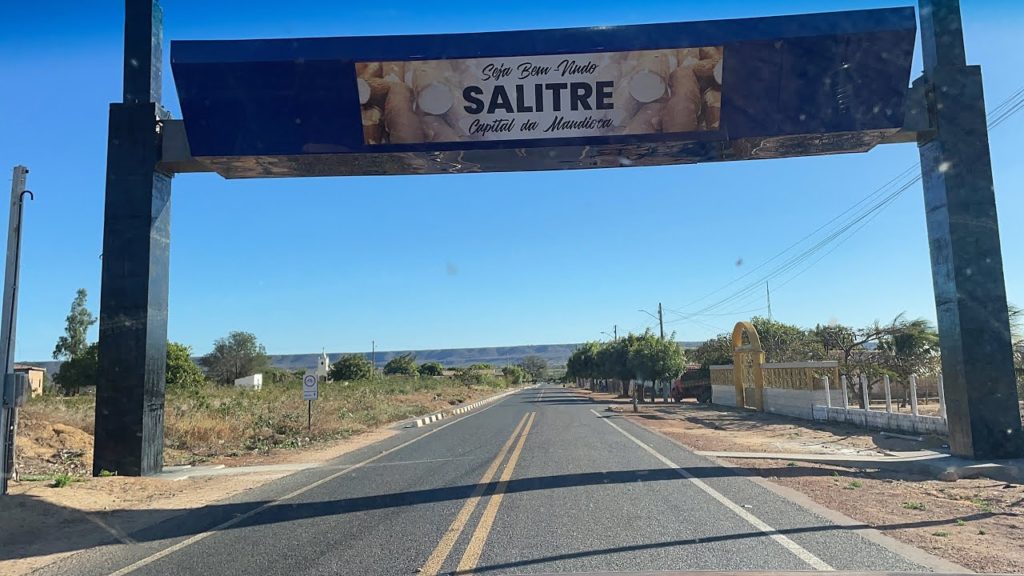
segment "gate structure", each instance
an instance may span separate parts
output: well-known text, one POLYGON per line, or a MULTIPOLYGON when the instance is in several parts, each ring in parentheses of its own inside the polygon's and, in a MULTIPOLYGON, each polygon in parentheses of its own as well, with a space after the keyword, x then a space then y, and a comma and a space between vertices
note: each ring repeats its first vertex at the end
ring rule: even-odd
POLYGON ((764 378, 762 366, 765 359, 765 354, 761 345, 758 333, 752 323, 743 321, 736 324, 732 335, 733 353, 733 368, 732 372, 735 386, 736 402, 736 407, 748 407, 760 411, 764 411, 764 378))
POLYGON ((861 152, 883 143, 917 143, 920 150, 952 452, 974 458, 1011 457, 1023 453, 980 70, 966 64, 958 0, 919 0, 925 73, 908 88, 917 24, 913 7, 690 23, 470 34, 229 41, 177 41, 171 43, 171 62, 183 120, 172 120, 161 105, 162 13, 156 0, 126 0, 123 98, 110 106, 103 253, 94 469, 133 475, 157 473, 162 467, 171 180, 179 172, 216 172, 227 178, 417 174, 639 166, 861 152))

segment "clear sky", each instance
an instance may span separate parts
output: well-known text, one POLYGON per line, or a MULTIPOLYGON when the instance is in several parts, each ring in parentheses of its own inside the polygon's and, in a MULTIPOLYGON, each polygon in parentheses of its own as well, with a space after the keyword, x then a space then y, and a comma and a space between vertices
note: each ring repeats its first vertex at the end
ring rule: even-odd
MULTIPOLYGON (((576 342, 600 338, 617 323, 620 333, 655 325, 639 308, 696 312, 771 270, 780 258, 711 297, 706 296, 771 258, 917 162, 915 145, 890 145, 867 154, 689 166, 508 174, 226 181, 215 175, 182 175, 174 179, 169 337, 205 353, 215 339, 234 329, 255 332, 271 353, 368 350, 372 338, 384 350, 576 342)), ((42 360, 50 356, 77 287, 88 289, 91 309, 98 315, 107 106, 121 97, 122 2, 6 2, 0 42, 0 166, 7 182, 13 165, 25 164, 36 199, 26 207, 17 359, 42 360)), ((906 5, 913 1, 570 1, 523 3, 463 2, 194 1, 165 1, 165 40, 460 32, 697 20, 906 5)), ((803 325, 835 321, 859 325, 901 314, 935 320, 921 186, 915 184, 843 244, 801 274, 802 266, 771 280, 774 318, 803 325)), ((1024 85, 1024 52, 1020 48, 1024 4, 1018 1, 962 0, 969 62, 983 65, 989 110, 1024 85)), ((991 142, 1009 301, 1024 305, 1024 162, 1019 161, 1024 114, 1017 114, 992 133, 991 142)), ((666 312, 667 327, 684 340, 705 339, 764 308, 761 290, 692 318, 666 312)), ((180 118, 169 65, 165 73, 165 106, 180 118)))

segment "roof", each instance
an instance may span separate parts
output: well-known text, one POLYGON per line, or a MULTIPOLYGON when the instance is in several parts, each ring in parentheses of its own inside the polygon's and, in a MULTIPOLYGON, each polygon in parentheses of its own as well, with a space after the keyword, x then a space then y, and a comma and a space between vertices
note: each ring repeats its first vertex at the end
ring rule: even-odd
POLYGON ((46 369, 41 367, 22 364, 17 364, 17 362, 14 366, 14 370, 39 371, 46 372, 46 369))

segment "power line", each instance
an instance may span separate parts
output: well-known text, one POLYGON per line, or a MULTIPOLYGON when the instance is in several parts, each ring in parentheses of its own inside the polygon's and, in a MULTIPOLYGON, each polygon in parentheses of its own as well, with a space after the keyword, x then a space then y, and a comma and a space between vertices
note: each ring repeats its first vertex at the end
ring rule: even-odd
MULTIPOLYGON (((703 301, 737 283, 778 259, 859 207, 883 194, 916 169, 918 173, 908 181, 900 183, 896 190, 878 200, 833 231, 815 245, 784 262, 758 280, 750 283, 730 295, 694 312, 686 313, 670 309, 671 313, 680 316, 680 320, 709 315, 708 311, 713 310, 743 297, 759 287, 761 283, 780 276, 799 266, 831 243, 836 243, 822 255, 778 285, 777 289, 788 284, 833 252, 877 216, 880 211, 892 204, 899 195, 921 180, 919 163, 906 168, 894 178, 833 218, 756 267, 687 305, 703 301)), ((993 109, 988 127, 993 129, 1024 108, 1024 88, 1020 88, 993 109)))

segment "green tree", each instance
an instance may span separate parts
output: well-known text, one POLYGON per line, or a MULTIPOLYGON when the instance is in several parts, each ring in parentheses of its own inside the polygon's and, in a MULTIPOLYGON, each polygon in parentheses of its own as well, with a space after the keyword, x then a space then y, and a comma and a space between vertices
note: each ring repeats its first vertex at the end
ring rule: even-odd
POLYGON ((626 336, 604 344, 599 350, 597 357, 597 370, 601 378, 616 380, 619 384, 619 396, 624 397, 628 396, 628 389, 629 381, 635 376, 628 362, 630 350, 637 340, 637 336, 630 334, 626 336))
POLYGON ((598 370, 597 357, 602 344, 596 342, 586 342, 573 351, 567 361, 567 365, 566 378, 589 380, 601 377, 598 370))
POLYGON ((444 371, 443 366, 438 362, 426 362, 419 365, 418 370, 419 375, 424 376, 442 376, 444 371))
POLYGON ((883 366, 903 380, 908 379, 911 374, 926 374, 939 372, 939 339, 938 334, 927 320, 917 319, 903 323, 899 331, 891 334, 880 340, 878 348, 882 354, 883 366))
POLYGON ((685 367, 685 360, 682 350, 674 340, 674 336, 668 339, 660 339, 649 330, 637 337, 629 351, 628 362, 631 371, 637 379, 644 381, 649 380, 657 383, 677 377, 685 367))
POLYGON ((547 361, 541 357, 534 355, 530 355, 523 358, 520 365, 531 380, 536 381, 541 379, 545 376, 548 366, 547 361))
POLYGON ((526 379, 527 374, 521 366, 515 365, 510 365, 502 368, 503 375, 509 384, 520 384, 526 379))
POLYGON ((1009 307, 1009 316, 1010 320, 1011 336, 1013 347, 1014 368, 1016 376, 1019 397, 1024 400, 1024 310, 1012 304, 1009 307))
POLYGON ((52 356, 56 360, 71 360, 85 353, 90 346, 87 340, 87 333, 89 328, 96 323, 96 319, 86 307, 87 299, 87 291, 83 288, 79 288, 71 306, 70 312, 66 319, 65 334, 59 337, 52 356))
POLYGON ((393 358, 386 363, 383 370, 384 374, 389 375, 403 375, 414 376, 418 374, 418 369, 415 355, 411 353, 405 353, 393 358))
POLYGON ((345 354, 337 361, 331 365, 329 373, 330 379, 334 381, 349 381, 366 380, 371 378, 373 374, 373 366, 371 361, 361 354, 345 354))
POLYGON ((97 382, 98 370, 98 345, 94 342, 72 358, 63 362, 54 378, 54 382, 62 391, 66 395, 77 395, 83 387, 95 386, 97 382))
POLYGON ((166 359, 166 383, 169 388, 188 389, 194 389, 199 387, 203 384, 205 377, 202 371, 192 359, 192 348, 186 345, 168 341, 166 359))
POLYGON ((472 371, 491 371, 495 369, 491 364, 483 363, 475 363, 468 366, 467 368, 472 371))
POLYGON ((215 381, 224 384, 232 384, 236 379, 258 373, 270 366, 269 358, 263 345, 259 343, 257 338, 253 333, 238 331, 232 331, 227 337, 216 340, 212 351, 203 357, 200 362, 207 370, 207 375, 215 381))
POLYGON ((750 320, 757 331, 763 349, 765 353, 765 362, 773 363, 780 362, 813 360, 823 358, 824 351, 820 343, 813 336, 797 326, 780 322, 768 318, 756 316, 750 320))
POLYGON ((706 369, 710 366, 715 365, 725 365, 733 363, 733 347, 731 334, 721 334, 706 341, 699 346, 692 352, 691 356, 694 362, 700 364, 702 369, 706 369))

